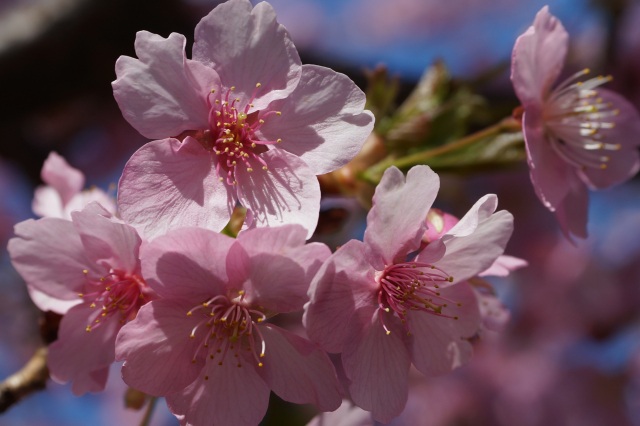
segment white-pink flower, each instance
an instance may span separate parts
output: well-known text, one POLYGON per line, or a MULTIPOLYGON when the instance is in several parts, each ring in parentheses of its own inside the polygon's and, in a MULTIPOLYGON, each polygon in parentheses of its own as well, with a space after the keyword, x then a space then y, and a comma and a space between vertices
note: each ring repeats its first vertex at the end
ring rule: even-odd
POLYGON ((603 189, 619 184, 633 177, 640 168, 640 116, 633 106, 621 96, 599 87, 612 79, 600 76, 584 81, 578 81, 590 71, 586 70, 577 73, 552 89, 562 70, 568 47, 568 35, 561 23, 545 6, 538 12, 532 26, 518 38, 513 49, 511 77, 515 91, 524 108, 523 127, 531 178, 537 195, 544 205, 555 214, 564 234, 569 238, 573 235, 582 238, 587 238, 588 189, 603 189))
POLYGON ((317 224, 320 196, 316 175, 330 172, 345 164, 357 154, 373 126, 373 115, 364 109, 365 95, 347 76, 324 67, 301 64, 298 54, 285 28, 279 24, 270 5, 263 2, 253 8, 248 0, 228 0, 204 17, 196 27, 192 60, 185 57, 185 37, 173 32, 167 39, 144 31, 137 33, 135 46, 138 59, 122 56, 116 63, 117 80, 113 82, 114 95, 126 119, 147 138, 160 139, 147 144, 135 153, 125 167, 119 186, 118 203, 123 218, 138 227, 148 237, 160 235, 170 229, 183 226, 199 226, 218 231, 225 226, 237 201, 248 209, 249 226, 266 226, 290 223, 302 224, 310 237, 317 224))
POLYGON ((8 248, 13 265, 23 278, 30 289, 39 296, 33 299, 37 306, 44 311, 50 310, 64 315, 61 322, 57 340, 49 346, 48 363, 51 377, 60 383, 73 382, 72 390, 76 395, 104 390, 110 364, 115 360, 115 342, 117 333, 124 324, 134 318, 140 306, 155 297, 142 278, 138 256, 141 240, 134 228, 111 218, 108 212, 94 202, 83 210, 71 213, 71 221, 55 218, 45 218, 21 222, 15 226, 16 237, 10 240, 8 248))
POLYGON ((299 225, 286 225, 281 227, 251 229, 242 233, 235 239, 201 228, 180 228, 143 245, 141 252, 143 274, 160 298, 144 306, 135 320, 123 327, 116 344, 117 358, 125 361, 122 372, 125 383, 152 395, 165 396, 170 409, 184 425, 257 425, 267 410, 270 390, 285 400, 296 403, 313 403, 322 411, 334 410, 340 405, 341 397, 335 371, 327 355, 314 344, 271 323, 269 319, 277 314, 301 310, 307 299, 306 293, 311 279, 331 251, 321 243, 305 244, 306 231, 299 225))
POLYGON ((40 186, 36 189, 32 205, 33 212, 40 217, 53 217, 71 220, 71 212, 81 210, 90 203, 96 201, 112 214, 116 213, 115 199, 100 189, 93 187, 84 191, 85 178, 82 172, 70 166, 64 158, 55 152, 51 152, 44 163, 41 172, 41 178, 46 185, 40 186))
POLYGON ((313 280, 310 290, 310 301, 305 308, 304 322, 310 338, 332 353, 340 353, 348 384, 348 392, 357 405, 372 413, 377 421, 388 422, 402 411, 407 398, 407 378, 411 363, 424 374, 433 375, 447 372, 465 362, 471 354, 471 346, 467 340, 479 330, 480 320, 476 296, 469 286, 459 284, 488 268, 503 251, 512 231, 512 215, 505 211, 495 212, 497 201, 496 196, 488 195, 479 200, 465 216, 442 237, 424 246, 422 238, 427 230, 426 219, 439 187, 439 177, 426 166, 416 166, 409 171, 406 178, 395 166, 387 170, 376 190, 372 208, 368 215, 364 242, 353 240, 344 245, 326 261, 313 280))

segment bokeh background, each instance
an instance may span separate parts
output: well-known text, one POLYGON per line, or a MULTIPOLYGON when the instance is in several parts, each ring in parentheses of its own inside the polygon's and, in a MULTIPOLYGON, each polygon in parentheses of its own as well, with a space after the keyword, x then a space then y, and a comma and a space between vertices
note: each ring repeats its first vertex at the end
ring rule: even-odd
MULTIPOLYGON (((507 253, 529 260, 529 266, 506 279, 492 281, 512 317, 502 336, 493 336, 478 344, 473 363, 447 376, 416 384, 407 410, 421 419, 419 424, 405 418, 405 425, 640 425, 640 182, 637 178, 618 188, 592 195, 588 240, 573 247, 561 237, 553 217, 536 199, 524 164, 506 169, 464 175, 444 174, 440 199, 435 204, 461 217, 477 198, 487 193, 497 193, 502 207, 514 213, 516 229, 507 253)), ((29 300, 25 286, 8 261, 6 243, 16 222, 32 217, 31 200, 43 161, 53 149, 86 174, 88 184, 112 191, 129 156, 146 141, 122 117, 110 92, 117 56, 132 55, 136 31, 143 29, 166 36, 173 31, 185 34, 191 43, 195 24, 218 3, 211 0, 0 0, 0 379, 20 369, 40 344, 38 321, 41 315, 29 300)), ((640 1, 626 0, 272 0, 280 21, 288 28, 304 62, 325 65, 349 75, 364 88, 364 71, 382 64, 401 82, 400 99, 407 95, 426 67, 441 58, 456 78, 467 80, 484 78, 481 93, 491 104, 518 106, 507 76, 514 39, 530 25, 537 11, 547 2, 572 35, 567 74, 584 67, 615 76, 611 87, 640 105, 640 1)), ((69 387, 50 382, 46 391, 35 394, 0 416, 0 426, 79 425, 137 425, 143 413, 123 408, 124 387, 115 364, 105 393, 74 398, 69 387)), ((355 201, 327 198, 320 235, 336 246, 361 233, 364 213, 355 201)), ((312 412, 299 409, 294 416, 281 405, 265 419, 265 424, 304 424, 312 412)), ((152 425, 178 425, 161 400, 154 415, 152 425)))

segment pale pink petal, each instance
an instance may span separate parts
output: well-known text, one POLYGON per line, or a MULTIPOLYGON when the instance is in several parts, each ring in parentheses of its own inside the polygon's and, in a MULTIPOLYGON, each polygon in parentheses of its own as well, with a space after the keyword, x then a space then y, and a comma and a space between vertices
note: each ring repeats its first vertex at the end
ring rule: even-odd
POLYGON ((203 351, 198 352, 199 340, 190 338, 192 330, 202 320, 196 316, 188 316, 187 312, 198 304, 176 299, 159 299, 150 302, 140 308, 136 318, 122 327, 116 341, 116 360, 125 360, 122 370, 123 379, 128 385, 151 395, 161 396, 180 391, 193 382, 204 367, 206 355, 203 351))
POLYGON ((374 121, 373 115, 368 111, 363 111, 365 104, 365 95, 347 76, 327 68, 313 65, 303 65, 300 83, 289 97, 284 100, 276 101, 269 106, 269 110, 282 112, 279 117, 266 118, 264 124, 260 129, 266 140, 283 139, 278 147, 294 154, 304 160, 315 174, 323 174, 338 169, 352 159, 360 150, 373 127, 374 121))
POLYGON ((509 275, 509 273, 518 269, 528 266, 528 262, 526 260, 511 256, 507 255, 500 255, 489 268, 482 272, 477 275, 482 276, 490 276, 505 277, 509 275))
MULTIPOLYGON (((63 383, 78 380, 86 380, 86 376, 97 370, 106 369, 115 359, 115 339, 121 324, 118 316, 108 316, 102 319, 100 315, 101 311, 99 307, 91 308, 89 303, 84 303, 70 309, 64 316, 61 322, 57 340, 49 346, 48 357, 47 361, 51 376, 56 382, 63 383), (88 324, 93 326, 91 330, 87 331, 88 324), (99 326, 96 326, 96 319, 100 320, 99 326)), ((93 391, 98 391, 103 389, 89 389, 93 391)), ((83 390, 84 386, 80 386, 78 390, 83 390)))
POLYGON ((245 103, 256 93, 253 103, 255 110, 265 109, 272 100, 285 98, 292 92, 298 83, 301 73, 301 63, 296 49, 285 28, 276 22, 276 14, 267 2, 259 3, 253 10, 249 0, 231 0, 219 5, 200 21, 195 30, 195 40, 193 48, 193 59, 213 67, 218 73, 223 84, 227 87, 235 86, 235 92, 245 103), (255 88, 259 82, 261 87, 255 88))
POLYGON ((66 204, 76 194, 82 190, 85 180, 83 173, 69 165, 66 160, 55 152, 51 152, 45 161, 41 173, 41 177, 44 182, 55 189, 59 193, 63 204, 66 204))
MULTIPOLYGON (((485 270, 501 255, 513 231, 513 215, 505 210, 495 213, 479 223, 477 228, 473 234, 461 237, 446 235, 441 239, 447 248, 444 256, 435 265, 453 277, 453 282, 460 282, 472 277, 485 270)), ((424 261, 419 254, 417 261, 424 261)))
POLYGON ((181 425, 221 425, 248 426, 257 425, 264 416, 267 410, 269 399, 269 388, 253 367, 248 364, 238 368, 234 362, 224 362, 221 366, 216 363, 208 363, 206 367, 190 386, 181 392, 165 396, 171 412, 181 418, 181 425))
POLYGON ((385 323, 391 333, 387 334, 378 317, 379 309, 372 307, 359 309, 349 323, 350 331, 343 350, 342 359, 346 375, 351 382, 349 386, 349 391, 354 402, 360 407, 371 412, 374 418, 382 423, 386 423, 401 413, 407 401, 408 389, 408 377, 410 362, 409 355, 402 336, 406 334, 395 317, 385 323))
POLYGON ((533 24, 528 30, 517 39, 512 53, 511 78, 516 94, 525 107, 534 104, 540 105, 553 84, 557 79, 563 67, 568 47, 568 34, 559 20, 549 13, 548 6, 544 6, 537 14, 533 24))
POLYGON ((598 94, 604 104, 609 104, 620 112, 609 119, 616 125, 611 129, 602 130, 603 142, 621 145, 619 150, 608 150, 602 153, 611 159, 606 163, 607 169, 591 168, 585 168, 582 173, 587 183, 594 189, 604 189, 621 183, 633 177, 640 168, 640 155, 638 149, 640 142, 640 117, 637 110, 624 97, 605 89, 599 89, 598 94))
POLYGON ((377 426, 370 413, 361 409, 348 400, 343 400, 342 404, 336 411, 330 412, 320 413, 313 418, 306 426, 377 426))
POLYGON ((51 217, 69 219, 65 214, 64 207, 60 194, 57 190, 50 186, 40 186, 35 189, 32 204, 32 210, 35 215, 41 217, 51 217))
POLYGON ((534 188, 539 199, 549 210, 554 211, 562 201, 569 190, 569 177, 574 174, 573 167, 564 161, 553 149, 545 134, 540 111, 530 109, 523 115, 523 130, 528 156, 530 175, 534 188))
POLYGON ((494 213, 497 208, 498 202, 497 196, 493 194, 487 194, 479 199, 460 220, 444 234, 448 236, 443 238, 446 240, 452 237, 465 237, 473 234, 481 223, 489 218, 494 213))
POLYGON ((244 289, 246 293, 243 299, 250 304, 263 307, 268 311, 284 313, 300 310, 307 300, 307 293, 309 282, 305 280, 305 270, 294 261, 285 256, 268 253, 261 253, 250 256, 237 241, 230 249, 227 258, 227 270, 230 288, 240 290, 244 289))
POLYGON ((306 244, 296 250, 289 253, 288 256, 299 264, 305 271, 306 275, 305 282, 310 283, 322 265, 331 255, 331 251, 324 243, 314 243, 316 242, 306 244))
POLYGON ((78 296, 68 300, 56 298, 42 292, 31 286, 27 286, 27 290, 30 297, 34 304, 41 310, 45 312, 50 311, 61 314, 65 313, 74 306, 82 302, 82 301, 78 296))
POLYGON ((386 170, 381 181, 376 189, 373 201, 373 206, 367 217, 367 227, 364 237, 364 241, 371 254, 370 261, 377 270, 383 270, 385 266, 400 261, 406 261, 406 255, 418 248, 426 229, 426 217, 439 189, 439 177, 427 166, 415 166, 407 174, 406 181, 401 171, 393 166, 386 170))
POLYGON ((261 253, 286 254, 299 249, 305 244, 307 231, 302 227, 298 225, 286 225, 266 228, 257 228, 241 232, 238 236, 238 240, 246 251, 251 255, 261 253))
POLYGON ((143 30, 136 34, 135 48, 138 59, 122 56, 116 61, 116 72, 117 78, 112 84, 115 98, 126 120, 144 136, 153 139, 158 139, 176 136, 187 130, 207 129, 209 109, 206 101, 211 89, 220 86, 218 76, 214 70, 186 60, 184 49, 186 40, 183 35, 172 33, 167 39, 143 30), (207 86, 208 90, 203 90, 203 86, 207 86))
POLYGON ((346 325, 357 308, 375 303, 375 295, 377 288, 374 275, 375 271, 365 259, 365 251, 363 242, 351 240, 330 257, 320 268, 311 284, 309 292, 310 302, 306 305, 303 321, 310 339, 321 345, 326 351, 334 353, 341 352, 348 332, 346 325))
POLYGON ((572 175, 569 180, 570 190, 555 211, 556 218, 564 235, 572 242, 572 235, 583 239, 588 237, 587 227, 588 217, 588 193, 586 185, 575 175, 572 175))
POLYGON ((302 160, 292 154, 280 149, 275 149, 262 153, 261 157, 268 166, 268 170, 254 169, 251 173, 242 167, 236 168, 235 175, 238 185, 238 199, 243 206, 252 211, 254 223, 257 227, 274 226, 285 224, 301 224, 307 231, 307 237, 311 236, 317 225, 320 205, 320 189, 316 176, 302 160))
POLYGON ((139 249, 141 240, 134 228, 123 223, 119 223, 98 214, 85 210, 72 213, 73 224, 81 238, 86 255, 92 262, 99 263, 103 262, 106 266, 131 274, 139 272, 139 249))
POLYGON ((320 411, 329 411, 337 409, 341 402, 340 386, 337 379, 335 371, 327 355, 315 345, 305 339, 272 325, 264 324, 260 329, 265 342, 266 350, 262 368, 257 370, 273 392, 286 401, 301 404, 313 403, 320 411))
POLYGON ((441 295, 451 300, 447 307, 443 309, 443 314, 455 318, 450 318, 432 315, 422 311, 408 311, 408 322, 411 333, 411 358, 416 368, 424 374, 431 376, 446 373, 463 364, 472 356, 472 346, 466 339, 471 338, 480 328, 481 320, 476 296, 468 283, 464 282, 441 290, 441 295))
POLYGON ((227 286, 227 275, 225 261, 228 251, 235 240, 225 235, 199 228, 181 228, 173 231, 148 243, 142 244, 140 257, 142 268, 142 273, 148 285, 156 291, 161 297, 176 298, 184 298, 192 300, 196 303, 202 302, 216 294, 225 294, 227 286))
POLYGON ((222 230, 227 223, 235 203, 228 193, 225 185, 219 182, 212 160, 210 152, 205 150, 195 138, 187 137, 182 143, 176 139, 166 139, 148 143, 134 153, 125 166, 119 183, 118 196, 118 203, 122 217, 126 222, 137 228, 141 235, 148 239, 161 235, 172 229, 188 226, 196 226, 218 231, 222 230))
POLYGON ((71 219, 71 212, 82 210, 88 205, 94 202, 100 204, 105 211, 109 213, 108 215, 103 214, 104 217, 114 216, 117 210, 114 196, 109 195, 100 189, 98 188, 93 188, 82 191, 71 198, 64 208, 64 218, 71 219))
MULTIPOLYGON (((58 300, 71 302, 78 299, 78 293, 82 291, 86 282, 85 269, 99 276, 103 276, 106 270, 94 269, 87 257, 79 236, 71 222, 66 220, 53 218, 43 218, 36 221, 30 220, 19 223, 15 226, 16 237, 11 239, 8 244, 8 249, 13 265, 26 282, 27 286, 58 300)), ((42 309, 53 308, 51 304, 45 304, 42 309)), ((57 309, 57 313, 65 314, 57 309)))

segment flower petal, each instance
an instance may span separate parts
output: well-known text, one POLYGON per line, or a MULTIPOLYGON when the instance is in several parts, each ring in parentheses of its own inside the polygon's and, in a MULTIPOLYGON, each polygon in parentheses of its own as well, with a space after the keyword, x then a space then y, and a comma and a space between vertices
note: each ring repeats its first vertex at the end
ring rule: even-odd
MULTIPOLYGON (((84 287, 86 277, 82 270, 86 269, 98 276, 103 276, 106 271, 99 268, 88 260, 80 238, 72 223, 66 220, 54 218, 43 218, 36 221, 30 220, 19 223, 15 226, 16 237, 11 239, 8 244, 8 249, 13 265, 26 282, 28 287, 32 288, 50 297, 63 301, 82 301, 77 297, 84 287)), ((39 307, 45 310, 54 306, 47 304, 39 307)), ((57 313, 65 314, 64 311, 56 310, 57 313)), ((35 304, 40 299, 34 299, 35 304)))
POLYGON ((137 228, 140 234, 148 239, 164 234, 171 229, 188 226, 197 226, 218 231, 222 230, 229 220, 235 202, 227 192, 226 187, 218 181, 210 153, 201 146, 195 138, 187 137, 182 143, 175 138, 149 142, 134 153, 125 166, 118 188, 118 203, 122 217, 128 223, 137 228))
POLYGON ((235 175, 238 185, 238 199, 243 206, 252 211, 254 223, 257 227, 274 226, 293 223, 302 225, 307 231, 307 237, 311 236, 317 225, 320 205, 320 190, 316 176, 302 160, 292 154, 280 149, 275 149, 262 153, 261 157, 268 166, 268 170, 256 169, 250 172, 241 167, 235 169, 235 175))
POLYGON ((60 383, 79 380, 83 383, 73 391, 99 391, 103 388, 94 388, 92 384, 100 384, 86 376, 108 367, 115 360, 115 341, 117 333, 121 326, 119 317, 115 315, 107 317, 96 326, 96 319, 100 319, 100 309, 95 307, 91 308, 89 303, 83 303, 72 308, 65 314, 61 322, 57 340, 49 346, 48 359, 48 365, 52 379, 60 383), (87 325, 94 325, 91 330, 87 332, 87 325))
POLYGON ((246 0, 230 0, 217 6, 197 24, 195 31, 195 40, 193 48, 193 59, 210 66, 217 71, 223 84, 228 88, 235 85, 235 92, 243 101, 251 99, 255 92, 255 99, 251 102, 254 106, 253 110, 265 109, 272 100, 285 98, 292 92, 298 83, 301 73, 301 62, 295 47, 284 27, 277 22, 275 13, 271 5, 265 2, 258 4, 253 10, 250 2, 246 0), (259 88, 255 87, 258 83, 262 84, 259 88))
POLYGON ((385 171, 382 179, 376 189, 373 201, 373 206, 367 217, 367 227, 364 237, 364 241, 371 254, 370 261, 377 270, 383 270, 385 266, 400 261, 405 261, 406 255, 418 248, 426 229, 426 217, 439 189, 439 177, 427 166, 415 166, 407 174, 406 181, 401 171, 395 167, 391 167, 385 171))
POLYGON ((143 30, 136 34, 135 48, 138 59, 122 56, 116 61, 116 72, 117 78, 112 84, 115 98, 126 120, 143 135, 151 139, 159 139, 176 136, 184 131, 207 129, 209 109, 207 99, 211 89, 220 86, 219 79, 215 71, 186 59, 184 50, 186 39, 182 34, 173 33, 167 39, 143 30))
POLYGON ((546 5, 536 15, 533 25, 517 39, 512 53, 511 78, 515 92, 525 108, 532 104, 541 104, 545 96, 549 92, 552 85, 557 79, 563 67, 568 47, 568 34, 559 20, 549 13, 549 9, 546 5))
POLYGON ((87 257, 96 263, 104 262, 110 267, 129 273, 139 272, 139 251, 141 240, 134 228, 123 223, 119 223, 101 215, 92 213, 90 209, 72 213, 72 221, 82 241, 87 257))
POLYGON ((374 304, 377 286, 374 275, 375 271, 365 259, 365 248, 362 242, 355 240, 351 240, 332 255, 320 268, 312 282, 309 291, 310 301, 305 307, 303 321, 310 339, 321 345, 326 351, 334 353, 341 352, 348 333, 348 325, 351 317, 357 308, 374 304))
POLYGON ((332 411, 339 407, 341 403, 340 387, 332 364, 325 352, 307 340, 293 334, 273 325, 265 324, 260 329, 265 342, 266 350, 262 368, 258 368, 258 372, 277 395, 287 401, 299 404, 313 403, 320 411, 332 411))
POLYGON ((508 276, 511 272, 527 266, 528 266, 528 262, 526 260, 511 256, 507 255, 500 255, 489 268, 482 272, 477 275, 482 276, 491 276, 504 277, 508 276))
POLYGON ((404 333, 398 321, 390 321, 384 325, 392 332, 388 335, 382 326, 378 317, 380 311, 372 306, 358 310, 350 322, 350 330, 342 355, 342 359, 346 374, 351 381, 349 391, 354 402, 360 407, 371 412, 375 420, 386 423, 401 413, 406 403, 408 394, 408 376, 410 364, 409 355, 402 337, 404 333))
POLYGON ((63 204, 68 203, 71 198, 82 190, 84 186, 85 178, 82 172, 70 166, 64 158, 55 152, 51 152, 45 161, 41 173, 41 177, 44 182, 55 189, 60 195, 63 204))
POLYGON ((199 339, 190 339, 191 331, 202 320, 196 316, 187 316, 187 312, 194 307, 192 303, 177 299, 159 299, 150 302, 140 308, 136 318, 122 327, 116 341, 116 360, 125 360, 122 370, 123 379, 129 386, 155 396, 161 396, 180 391, 193 382, 202 370, 206 359, 202 352, 196 357, 199 339), (197 362, 191 362, 195 358, 197 362))
POLYGON ((228 279, 226 270, 225 261, 230 248, 235 240, 222 234, 199 228, 181 228, 155 239, 149 243, 144 243, 141 248, 141 256, 142 273, 148 285, 152 288, 162 297, 187 299, 199 303, 215 295, 225 293, 228 279))
POLYGON ((171 412, 180 418, 183 425, 230 425, 245 426, 257 425, 264 416, 267 410, 269 399, 269 388, 253 367, 249 365, 244 365, 239 369, 234 362, 224 362, 221 366, 216 363, 209 363, 197 379, 181 392, 172 394, 166 396, 167 403, 171 412))
POLYGON ((411 358, 416 368, 424 374, 430 376, 446 373, 466 362, 472 355, 472 346, 466 339, 470 338, 479 330, 481 321, 478 305, 478 301, 473 291, 468 283, 465 282, 441 289, 441 295, 453 301, 443 310, 444 314, 458 319, 431 315, 422 311, 408 311, 408 322, 411 332, 411 358))
POLYGON ((360 150, 373 127, 374 121, 373 115, 368 111, 364 111, 365 95, 348 76, 324 67, 309 65, 302 65, 302 78, 293 93, 285 100, 275 101, 269 107, 270 111, 279 111, 281 116, 266 119, 260 130, 267 140, 283 139, 278 147, 294 154, 306 162, 315 174, 323 174, 335 170, 349 162, 360 150))
MULTIPOLYGON (((461 226, 452 228, 451 232, 461 231, 468 223, 477 221, 477 226, 472 234, 465 235, 460 232, 461 236, 447 234, 440 239, 446 247, 445 255, 435 265, 453 277, 453 282, 461 282, 478 274, 490 267, 497 258, 503 254, 506 245, 513 231, 513 215, 506 211, 500 211, 487 217, 487 211, 483 212, 489 204, 491 209, 495 209, 494 195, 490 195, 480 199, 460 222, 461 226)), ((419 255, 416 260, 423 261, 419 255)))
POLYGON ((592 168, 585 168, 581 174, 586 182, 594 189, 604 189, 622 183, 635 175, 640 168, 640 154, 637 149, 640 144, 638 138, 640 134, 640 116, 634 106, 623 97, 616 93, 605 89, 598 89, 598 95, 604 104, 610 104, 620 112, 610 119, 616 125, 611 129, 601 130, 604 143, 619 144, 620 148, 616 150, 609 150, 602 153, 609 158, 606 169, 592 168))
POLYGON ((336 411, 330 412, 320 413, 313 418, 306 426, 376 426, 371 414, 354 405, 351 401, 345 399, 340 407, 336 411))
POLYGON ((575 175, 572 175, 570 179, 570 190, 556 210, 555 215, 562 231, 566 238, 573 243, 572 235, 583 239, 588 237, 587 227, 588 217, 588 193, 586 185, 575 175))

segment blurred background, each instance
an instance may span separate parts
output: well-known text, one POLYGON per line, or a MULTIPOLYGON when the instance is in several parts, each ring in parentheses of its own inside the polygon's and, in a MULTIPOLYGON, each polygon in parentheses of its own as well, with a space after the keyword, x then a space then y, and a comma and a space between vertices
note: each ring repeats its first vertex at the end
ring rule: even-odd
MULTIPOLYGON (((530 184, 525 163, 467 174, 442 173, 443 187, 436 205, 460 217, 484 193, 498 193, 501 207, 514 213, 516 230, 506 252, 528 260, 529 266, 506 279, 492 280, 500 298, 512 314, 503 334, 478 343, 475 360, 447 377, 419 382, 407 408, 423 414, 420 424, 405 418, 405 425, 640 425, 640 180, 636 179, 620 187, 592 195, 589 222, 590 239, 573 247, 560 235, 554 217, 540 205, 530 184)), ((23 282, 9 263, 5 245, 16 222, 32 217, 31 204, 34 188, 40 184, 40 167, 50 151, 56 151, 87 176, 87 183, 113 192, 122 169, 130 155, 147 141, 122 118, 109 84, 115 79, 114 64, 119 55, 134 56, 133 45, 136 31, 144 29, 167 37, 172 31, 187 35, 189 55, 195 24, 219 2, 208 0, 0 0, 0 380, 19 370, 40 344, 38 323, 41 313, 32 305, 23 282)), ((347 74, 364 89, 366 72, 383 64, 399 84, 398 104, 408 95, 426 68, 441 59, 456 80, 479 83, 473 87, 488 103, 509 111, 518 105, 508 79, 510 54, 515 40, 532 22, 536 13, 546 2, 571 34, 567 75, 585 67, 614 76, 610 87, 640 105, 640 1, 627 0, 354 0, 272 0, 280 22, 288 28, 304 62, 325 65, 347 74)), ((137 425, 144 413, 123 408, 124 385, 115 364, 105 393, 75 398, 68 387, 50 382, 46 391, 34 394, 0 416, 0 425, 137 425)), ((326 197, 317 237, 335 246, 361 234, 365 212, 354 200, 326 197)), ((264 424, 304 424, 314 414, 299 408, 294 416, 280 403, 265 419, 264 424)), ((157 405, 152 425, 178 425, 162 402, 157 405)))

